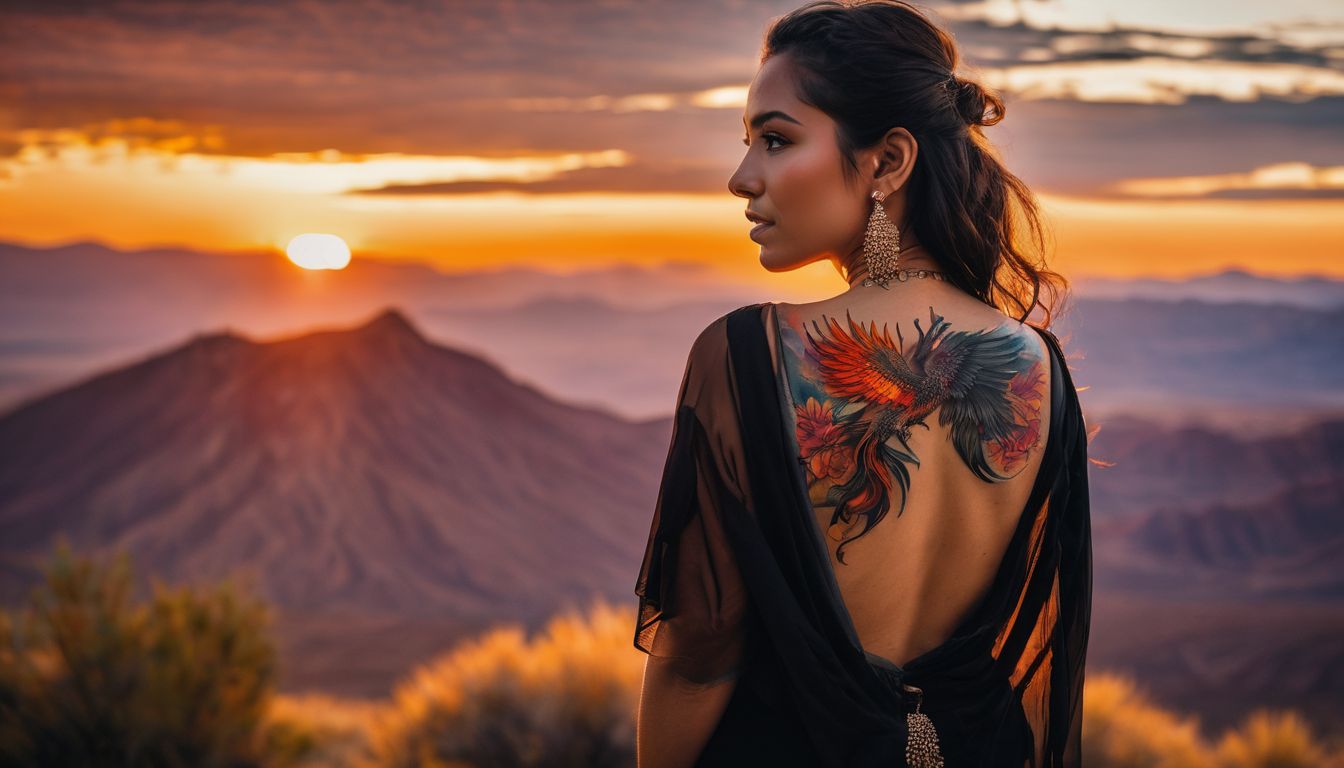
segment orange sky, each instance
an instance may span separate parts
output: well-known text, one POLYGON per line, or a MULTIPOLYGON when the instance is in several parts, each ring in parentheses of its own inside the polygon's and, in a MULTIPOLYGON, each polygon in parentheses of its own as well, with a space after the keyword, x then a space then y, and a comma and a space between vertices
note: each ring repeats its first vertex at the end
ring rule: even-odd
MULTIPOLYGON (((742 201, 729 195, 591 193, 543 196, 495 193, 439 199, 319 195, 233 186, 206 178, 184 178, 154 171, 130 184, 125 169, 33 173, 20 189, 0 189, 0 238, 38 245, 94 238, 121 248, 181 244, 195 249, 232 251, 272 246, 279 252, 292 237, 307 232, 330 232, 349 242, 355 258, 418 259, 448 271, 519 264, 555 270, 623 263, 654 264, 667 260, 703 260, 737 279, 758 277, 775 285, 813 281, 831 268, 823 264, 786 275, 769 275, 757 262, 758 247, 747 238, 742 201)), ((1053 236, 1052 266, 1068 276, 1083 275, 1180 277, 1234 266, 1265 274, 1317 273, 1344 277, 1344 202, 1333 200, 1263 200, 1121 201, 1042 194, 1042 208, 1053 236)))
MULTIPOLYGON (((225 3, 158 9, 130 0, 99 16, 0 9, 0 48, 0 140, 0 239, 38 246, 93 239, 120 248, 165 245, 223 251, 276 247, 308 231, 336 234, 361 258, 417 259, 449 271, 519 264, 553 269, 690 260, 708 262, 734 278, 803 285, 829 265, 773 276, 758 265, 740 200, 725 189, 740 154, 741 115, 761 33, 769 19, 796 6, 791 1, 736 8, 694 1, 670 10, 636 5, 611 13, 587 4, 406 9, 382 3, 335 4, 314 35, 310 7, 284 3, 263 8, 225 3), (663 31, 652 37, 604 37, 605 29, 663 31)), ((986 130, 1007 164, 1038 193, 1053 239, 1050 265, 1067 276, 1184 276, 1237 267, 1260 273, 1344 275, 1344 168, 1336 105, 1344 96, 1344 24, 1329 4, 1296 0, 1279 11, 1200 2, 1201 13, 1109 2, 1031 7, 1038 20, 1010 2, 932 6, 959 37, 967 74, 1001 91, 1009 105, 1006 121, 986 130)))

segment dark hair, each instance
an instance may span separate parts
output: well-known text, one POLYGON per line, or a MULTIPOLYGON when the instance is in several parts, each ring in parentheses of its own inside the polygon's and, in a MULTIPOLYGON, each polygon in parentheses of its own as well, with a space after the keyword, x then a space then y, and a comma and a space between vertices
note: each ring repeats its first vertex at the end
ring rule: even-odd
POLYGON ((1006 169, 980 128, 998 123, 1006 114, 1002 98, 973 80, 952 77, 960 58, 953 38, 909 4, 898 0, 816 1, 796 9, 775 21, 766 33, 760 62, 785 52, 799 68, 798 99, 828 114, 837 124, 837 143, 844 159, 843 172, 851 185, 860 180, 855 151, 874 146, 892 127, 906 127, 918 144, 918 155, 908 183, 908 225, 947 272, 950 283, 1023 322, 1038 305, 1046 311, 1042 327, 1050 326, 1055 300, 1069 284, 1064 277, 1046 268, 1040 215, 1034 196, 1024 183, 1006 169), (1029 226, 1039 260, 1032 260, 1016 236, 1015 213, 1029 226), (1050 304, 1039 300, 1043 291, 1051 296, 1050 304))

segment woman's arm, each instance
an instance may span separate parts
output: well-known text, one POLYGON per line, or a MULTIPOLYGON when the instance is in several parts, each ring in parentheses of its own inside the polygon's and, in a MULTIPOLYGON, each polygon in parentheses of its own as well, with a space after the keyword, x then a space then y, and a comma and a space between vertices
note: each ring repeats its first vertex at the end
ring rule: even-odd
POLYGON ((694 765, 716 727, 736 687, 736 673, 719 681, 705 685, 692 684, 672 670, 665 658, 647 656, 636 723, 637 768, 688 768, 694 765))

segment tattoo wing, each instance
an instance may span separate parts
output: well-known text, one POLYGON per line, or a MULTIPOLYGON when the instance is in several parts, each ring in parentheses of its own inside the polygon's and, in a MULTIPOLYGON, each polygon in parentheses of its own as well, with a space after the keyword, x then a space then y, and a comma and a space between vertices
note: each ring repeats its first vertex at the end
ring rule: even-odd
POLYGON ((913 370, 886 328, 879 335, 874 322, 867 327, 848 318, 855 335, 850 336, 834 318, 823 318, 829 330, 829 339, 814 323, 818 336, 806 331, 828 394, 839 399, 862 400, 877 407, 899 409, 909 407, 915 400, 920 376, 913 370))
POLYGON ((1011 402, 1007 395, 1012 378, 1031 364, 1022 335, 1007 327, 971 332, 956 331, 942 336, 938 345, 932 349, 925 363, 925 373, 947 393, 939 415, 940 425, 951 426, 951 435, 955 448, 973 472, 983 480, 992 481, 1010 479, 994 470, 985 457, 985 444, 988 440, 1005 442, 1013 439, 1018 430, 1011 402))

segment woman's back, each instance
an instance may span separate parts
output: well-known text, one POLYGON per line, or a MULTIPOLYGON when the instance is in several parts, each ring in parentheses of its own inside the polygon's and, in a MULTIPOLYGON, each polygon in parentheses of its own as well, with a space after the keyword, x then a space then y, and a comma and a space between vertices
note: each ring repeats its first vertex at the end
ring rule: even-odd
POLYGON ((898 765, 912 743, 911 718, 921 711, 935 730, 946 766, 1076 765, 1091 585, 1085 426, 1059 341, 1048 332, 1022 327, 1049 347, 1049 380, 1008 395, 1008 405, 974 393, 993 382, 1001 394, 1019 374, 1009 363, 1032 353, 1010 323, 975 325, 950 302, 934 300, 934 321, 890 327, 893 347, 910 350, 909 371, 894 354, 849 356, 850 366, 836 365, 846 340, 871 346, 888 338, 880 326, 858 329, 862 308, 851 304, 843 324, 828 314, 815 324, 817 381, 841 394, 856 379, 872 402, 855 409, 832 406, 831 423, 844 434, 857 434, 851 469, 840 460, 835 484, 856 491, 845 499, 887 498, 890 510, 900 509, 902 470, 910 471, 910 499, 898 518, 891 510, 864 534, 864 505, 851 506, 851 529, 824 538, 831 512, 813 506, 802 461, 815 458, 814 434, 798 431, 778 366, 790 356, 790 334, 776 320, 777 304, 743 306, 710 324, 692 346, 679 395, 673 437, 636 590, 641 599, 634 644, 693 690, 724 691, 721 712, 697 713, 716 723, 696 765, 746 764, 856 766, 898 765), (878 387, 871 374, 892 369, 917 383, 903 403, 957 449, 919 442, 922 425, 877 417, 878 392, 901 399, 901 386, 878 387), (1000 452, 979 450, 982 434, 1014 434, 1013 427, 1047 406, 1049 422, 1010 472, 1000 452), (940 505, 981 505, 991 509, 992 528, 971 512, 929 517, 921 529, 900 524, 940 505), (924 492, 938 462, 952 479, 959 464, 967 477, 939 483, 940 496, 924 492), (968 483, 1010 489, 987 503, 961 489, 968 483), (910 621, 956 626, 910 633, 910 621), (917 543, 919 535, 941 537, 942 552, 917 543), (869 583, 836 579, 847 571, 867 575, 869 583), (960 330, 938 316, 940 308, 971 330, 960 330), (1000 484, 981 479, 1002 471, 1015 477, 1000 484), (919 383, 916 373, 945 384, 941 390, 919 383), (892 630, 897 642, 884 646, 882 632, 892 630), (1048 388, 1049 405, 1030 395, 1048 388), (925 394, 946 395, 935 409, 925 394), (843 564, 834 552, 844 534, 843 564), (1006 545, 1000 532, 1017 524, 1006 545), (903 571, 889 559, 914 563, 903 571), (923 579, 918 590, 901 582, 923 579))
POLYGON ((781 403, 805 477, 815 519, 824 536, 837 585, 864 650, 900 666, 943 643, 990 590, 1039 472, 1050 428, 1050 355, 1037 332, 945 284, 913 279, 894 288, 799 305, 773 304, 771 355, 781 386, 781 403), (848 500, 841 515, 836 505, 848 500))

